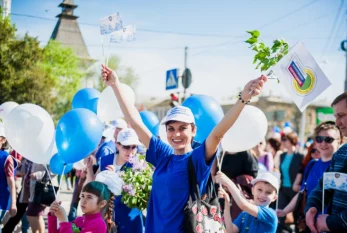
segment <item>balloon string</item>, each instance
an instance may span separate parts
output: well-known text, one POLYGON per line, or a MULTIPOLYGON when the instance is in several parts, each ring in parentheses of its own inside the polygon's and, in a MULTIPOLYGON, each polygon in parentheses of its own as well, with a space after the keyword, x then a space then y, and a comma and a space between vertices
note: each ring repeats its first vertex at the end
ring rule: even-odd
POLYGON ((66 165, 66 163, 63 168, 63 169, 60 179, 59 183, 58 192, 56 198, 57 202, 59 197, 62 181, 62 179, 65 171, 66 165))
MULTIPOLYGON (((45 168, 49 178, 51 182, 52 183, 52 179, 50 175, 50 173, 46 165, 44 165, 45 168)), ((53 187, 53 191, 56 198, 57 200, 57 194, 55 190, 53 185, 52 185, 53 187)))

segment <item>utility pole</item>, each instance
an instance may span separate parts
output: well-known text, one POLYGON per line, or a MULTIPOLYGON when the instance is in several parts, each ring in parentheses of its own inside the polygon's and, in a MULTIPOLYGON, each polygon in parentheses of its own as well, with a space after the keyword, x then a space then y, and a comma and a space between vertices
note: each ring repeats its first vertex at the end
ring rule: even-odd
POLYGON ((0 7, 2 8, 3 12, 3 18, 7 18, 5 17, 10 16, 11 12, 11 0, 0 0, 0 7))
MULTIPOLYGON (((186 70, 187 66, 187 61, 188 51, 188 47, 185 47, 184 60, 184 72, 186 70)), ((186 97, 186 87, 184 87, 183 99, 187 98, 186 97)))

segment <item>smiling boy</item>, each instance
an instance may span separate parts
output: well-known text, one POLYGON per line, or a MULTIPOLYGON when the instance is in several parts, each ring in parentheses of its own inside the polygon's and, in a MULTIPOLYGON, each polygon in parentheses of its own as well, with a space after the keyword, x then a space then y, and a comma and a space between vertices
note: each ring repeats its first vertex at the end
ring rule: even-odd
POLYGON ((223 189, 219 190, 220 197, 224 197, 226 201, 224 212, 224 214, 226 229, 228 233, 249 232, 275 233, 277 228, 277 222, 278 222, 275 211, 269 207, 269 204, 277 199, 277 195, 279 187, 279 180, 274 174, 267 172, 259 174, 256 179, 252 180, 253 188, 252 187, 253 203, 250 203, 242 194, 233 182, 221 172, 218 172, 216 176, 216 182, 222 184, 231 194, 236 203, 244 211, 232 222, 229 205, 227 204, 230 203, 230 198, 223 189))

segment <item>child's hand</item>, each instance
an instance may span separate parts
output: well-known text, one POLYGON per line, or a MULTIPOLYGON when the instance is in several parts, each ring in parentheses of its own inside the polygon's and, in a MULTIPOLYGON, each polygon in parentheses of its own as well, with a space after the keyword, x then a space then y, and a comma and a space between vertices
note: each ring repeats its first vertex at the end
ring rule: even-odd
POLYGON ((54 201, 51 205, 50 208, 50 212, 58 218, 60 222, 68 222, 68 221, 65 210, 64 209, 61 205, 61 202, 54 201))
POLYGON ((229 203, 230 205, 230 197, 226 191, 222 188, 220 187, 218 190, 218 194, 219 198, 224 198, 226 203, 229 203))
POLYGON ((231 183, 231 180, 223 173, 219 171, 218 171, 215 177, 217 183, 227 186, 230 181, 231 183))

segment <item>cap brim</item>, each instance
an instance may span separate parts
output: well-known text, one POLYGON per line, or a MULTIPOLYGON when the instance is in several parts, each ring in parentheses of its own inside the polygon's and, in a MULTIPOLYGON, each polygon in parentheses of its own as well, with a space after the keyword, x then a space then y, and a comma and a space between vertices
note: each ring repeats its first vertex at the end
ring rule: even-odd
POLYGON ((134 145, 142 145, 141 142, 135 139, 136 140, 132 139, 128 139, 130 140, 126 140, 122 142, 119 142, 120 144, 125 146, 134 145))
POLYGON ((251 182, 251 183, 253 186, 258 182, 260 181, 269 183, 269 184, 275 188, 276 192, 278 192, 279 188, 279 186, 276 187, 272 182, 269 182, 269 180, 260 178, 256 179, 253 179, 251 182))
POLYGON ((173 118, 163 120, 161 123, 161 124, 165 125, 166 123, 170 121, 174 121, 186 123, 191 124, 191 123, 195 124, 195 122, 191 120, 187 119, 184 119, 180 117, 171 117, 173 118))

